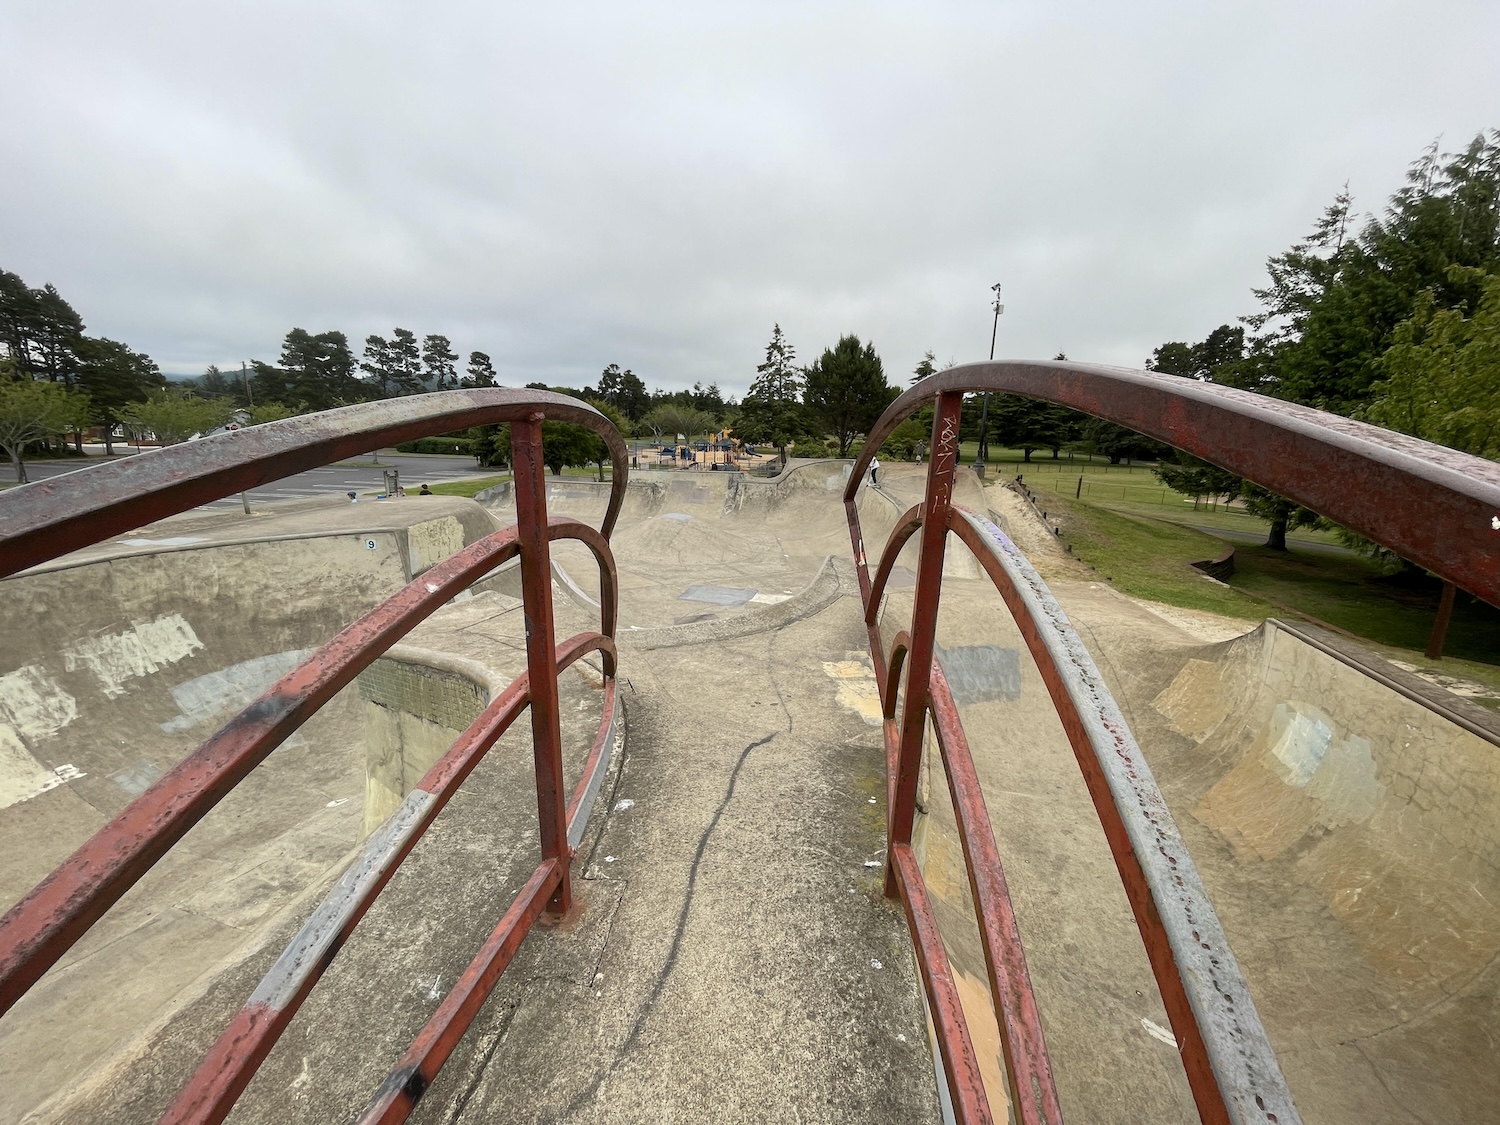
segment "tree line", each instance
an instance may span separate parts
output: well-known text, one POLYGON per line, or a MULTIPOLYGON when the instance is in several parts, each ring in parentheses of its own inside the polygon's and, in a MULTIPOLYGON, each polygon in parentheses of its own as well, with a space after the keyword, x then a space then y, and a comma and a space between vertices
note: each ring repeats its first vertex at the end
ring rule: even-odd
MULTIPOLYGON (((1458 153, 1442 153, 1434 142, 1409 167, 1405 182, 1378 214, 1358 218, 1347 184, 1324 210, 1307 236, 1267 261, 1268 283, 1251 291, 1256 307, 1197 342, 1169 341, 1155 348, 1144 366, 1154 371, 1234 387, 1351 417, 1480 456, 1500 460, 1500 129, 1478 135, 1458 153)), ((989 418, 996 441, 1026 452, 1077 448, 1107 455, 1115 462, 1128 457, 1156 459, 1158 478, 1181 494, 1237 500, 1269 525, 1268 546, 1284 550, 1289 529, 1323 524, 1319 515, 1254 484, 1113 424, 1018 396, 993 396, 989 418)), ((1337 528, 1343 540, 1399 568, 1405 564, 1351 533, 1337 528)), ((966 437, 977 429, 976 406, 966 406, 966 437)))

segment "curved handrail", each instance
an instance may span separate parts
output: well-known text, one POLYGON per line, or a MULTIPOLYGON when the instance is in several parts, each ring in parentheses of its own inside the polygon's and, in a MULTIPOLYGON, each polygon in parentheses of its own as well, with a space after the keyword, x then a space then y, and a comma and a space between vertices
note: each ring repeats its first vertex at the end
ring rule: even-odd
POLYGON ((1090 364, 1009 361, 961 365, 933 375, 905 391, 872 427, 852 471, 844 500, 851 503, 871 459, 894 428, 917 409, 944 393, 1012 393, 1042 399, 1121 424, 1246 478, 1359 533, 1494 605, 1500 605, 1500 464, 1357 421, 1269 397, 1178 376, 1090 364))
MULTIPOLYGON (((618 576, 607 540, 622 505, 628 472, 624 442, 607 418, 578 400, 546 392, 478 389, 350 407, 167 448, 0 494, 0 578, 132 527, 281 476, 375 447, 470 425, 509 422, 519 521, 438 563, 316 650, 91 838, 0 920, 0 1016, 197 822, 318 709, 425 618, 502 563, 519 554, 528 670, 496 699, 368 842, 365 851, 222 1036, 167 1113, 173 1121, 222 1121, 327 962, 454 789, 525 706, 531 711, 541 863, 464 975, 462 1005, 442 1005, 419 1041, 430 1077, 460 1035, 540 913, 567 911, 571 900, 569 862, 608 761, 617 710, 615 631, 618 613, 618 576), (609 504, 599 530, 570 518, 547 517, 541 425, 547 418, 589 426, 606 440, 615 469, 609 504), (563 791, 557 672, 595 650, 601 654, 606 691, 600 726, 571 798, 563 791), (558 647, 554 635, 548 544, 560 538, 578 539, 592 551, 601 569, 600 633, 583 633, 558 647)), ((400 1120, 410 1105, 390 1108, 400 1120)))
POLYGON ((998 526, 957 506, 947 524, 974 555, 1005 601, 1039 670, 1080 767, 1125 888, 1192 1087, 1202 1109, 1204 1091, 1217 1088, 1242 1122, 1256 1119, 1267 1107, 1286 1123, 1295 1110, 1246 983, 1189 852, 1143 754, 1088 651, 1035 569, 998 526))
POLYGON ((133 528, 284 477, 368 451, 429 435, 481 425, 524 421, 532 417, 583 425, 599 434, 609 448, 613 471, 610 499, 599 530, 606 538, 611 534, 623 502, 628 469, 628 449, 611 422, 586 402, 553 392, 489 388, 446 391, 342 407, 317 414, 294 417, 141 453, 0 493, 0 578, 133 528))
MULTIPOLYGON (((1278 1120, 1287 1125, 1300 1120, 1245 984, 1161 795, 1091 660, 1042 582, 1015 549, 998 550, 1004 534, 953 503, 961 403, 965 389, 994 389, 1012 367, 1030 377, 1059 365, 976 365, 929 378, 901 396, 872 429, 845 491, 845 506, 883 712, 888 794, 887 893, 901 898, 908 914, 954 1104, 964 1122, 988 1120, 982 1091, 967 1087, 971 1046, 961 1011, 954 1017, 939 989, 947 961, 937 957, 927 933, 935 923, 911 850, 920 766, 929 717, 936 729, 981 933, 1017 1121, 1030 1125, 1060 1120, 1044 1040, 999 855, 958 714, 936 656, 935 634, 947 535, 956 534, 979 560, 1004 597, 1043 673, 1107 836, 1182 1052, 1185 1070, 1202 1120, 1212 1123, 1278 1120), (906 414, 930 398, 936 400, 925 496, 893 528, 871 582, 857 501, 865 469, 884 438, 906 414), (895 556, 920 529, 911 626, 898 632, 886 657, 877 616, 895 556), (897 680, 905 672, 905 700, 897 707, 897 680)), ((1278 419, 1276 412, 1186 381, 1142 376, 1159 397, 1186 390, 1201 411, 1218 418, 1254 407, 1262 427, 1278 419)), ((1107 369, 1110 388, 1139 387, 1131 374, 1107 369)), ((1345 458, 1369 460, 1377 443, 1366 441, 1345 458)), ((1060 369, 1087 382, 1090 370, 1060 369)))
MULTIPOLYGON (((524 673, 497 696, 425 774, 399 808, 363 844, 360 853, 293 938, 203 1058, 200 1065, 160 1120, 164 1124, 223 1119, 381 891, 464 781, 531 702, 529 675, 524 673)), ((591 651, 600 651, 613 658, 613 645, 606 636, 585 632, 558 646, 556 671, 560 672, 591 651)), ((613 718, 607 709, 600 724, 606 728, 613 718)), ((589 781, 589 771, 585 765, 579 790, 589 781)))

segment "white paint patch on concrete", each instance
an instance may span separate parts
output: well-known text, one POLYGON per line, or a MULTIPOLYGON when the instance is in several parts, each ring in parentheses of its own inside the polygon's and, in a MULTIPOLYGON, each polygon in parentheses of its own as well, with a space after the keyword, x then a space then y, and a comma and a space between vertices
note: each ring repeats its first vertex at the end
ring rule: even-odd
POLYGON ((33 757, 13 727, 0 723, 0 810, 23 802, 70 781, 85 775, 70 763, 53 769, 48 769, 33 757))
POLYGON ((156 546, 173 547, 190 545, 208 541, 203 537, 169 537, 160 539, 140 538, 125 539, 120 541, 121 545, 134 546, 156 546))
POLYGON ((758 593, 749 599, 749 604, 767 604, 765 605, 778 604, 788 600, 790 595, 783 595, 758 593))
POLYGON ((171 614, 150 622, 138 623, 125 632, 94 637, 78 643, 64 651, 65 665, 70 672, 86 666, 99 681, 106 697, 115 698, 126 693, 126 681, 156 672, 162 667, 178 662, 204 646, 186 620, 179 614, 171 614))
POLYGON ((837 684, 837 702, 843 707, 858 714, 867 725, 878 727, 883 723, 881 704, 873 670, 860 653, 853 652, 846 654, 851 658, 843 661, 821 662, 825 674, 837 684))
POLYGON ((1178 1044, 1170 1030, 1162 1027, 1151 1020, 1143 1017, 1140 1021, 1143 1030, 1154 1039, 1177 1049, 1178 1044))
POLYGON ((230 710, 238 711, 302 662, 314 650, 309 648, 282 652, 260 657, 188 680, 172 689, 172 696, 180 711, 179 716, 160 726, 163 731, 170 733, 189 729, 230 710))
POLYGON ((32 739, 51 736, 78 717, 76 700, 52 680, 40 666, 28 665, 0 677, 0 722, 6 723, 22 736, 32 739))
POLYGON ((1297 788, 1305 787, 1321 765, 1333 738, 1332 728, 1322 716, 1296 704, 1278 703, 1273 711, 1270 734, 1272 741, 1269 754, 1280 767, 1272 766, 1284 782, 1297 788))

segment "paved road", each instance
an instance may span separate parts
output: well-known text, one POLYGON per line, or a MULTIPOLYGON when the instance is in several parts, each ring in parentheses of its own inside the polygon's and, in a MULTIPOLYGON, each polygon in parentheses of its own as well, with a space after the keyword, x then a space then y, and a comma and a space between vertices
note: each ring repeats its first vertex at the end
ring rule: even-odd
MULTIPOLYGON (((366 455, 354 461, 342 462, 294 475, 251 491, 250 500, 263 502, 344 493, 353 490, 363 493, 384 488, 383 472, 393 468, 399 472, 401 485, 414 494, 420 485, 481 474, 472 457, 406 454, 386 450, 380 452, 378 466, 366 455)), ((27 462, 26 469, 31 480, 36 481, 61 475, 107 460, 102 455, 81 460, 27 462)), ((238 494, 204 506, 211 508, 240 506, 238 494)), ((7 470, 5 480, 12 479, 7 470)))

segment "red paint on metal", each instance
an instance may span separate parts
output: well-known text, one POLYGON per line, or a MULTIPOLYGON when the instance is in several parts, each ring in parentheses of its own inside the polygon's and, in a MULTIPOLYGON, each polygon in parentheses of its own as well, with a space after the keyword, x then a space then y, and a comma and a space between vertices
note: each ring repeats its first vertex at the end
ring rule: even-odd
POLYGON ((1044 1125, 1062 1120, 1038 1007, 1033 992, 1019 930, 983 793, 952 694, 941 667, 935 663, 932 669, 932 713, 956 818, 987 968, 1016 1119, 1023 1125, 1044 1125))
POLYGON ((351 406, 246 428, 239 431, 146 452, 0 493, 0 578, 153 521, 322 465, 389 445, 475 426, 516 421, 543 409, 549 419, 582 425, 597 432, 608 446, 613 469, 612 491, 600 531, 608 539, 619 514, 628 475, 628 450, 612 423, 582 400, 545 391, 494 388, 447 391, 351 406))
POLYGON ((435 798, 362 890, 320 958, 286 972, 291 989, 281 1010, 253 1000, 234 1017, 163 1119, 174 1122, 222 1122, 332 958, 425 830, 482 757, 529 702, 533 711, 543 862, 460 983, 463 1001, 442 1007, 412 1050, 421 1050, 428 1077, 404 1088, 415 1100, 458 1039, 546 903, 567 909, 567 814, 577 811, 603 749, 614 715, 618 578, 607 540, 621 507, 627 475, 624 443, 607 419, 574 399, 538 392, 474 391, 352 407, 239 432, 237 446, 205 441, 106 466, 0 497, 1 577, 125 529, 354 452, 471 424, 511 421, 516 462, 518 526, 489 536, 428 571, 335 637, 261 696, 89 841, 0 921, 0 1014, 4 1011, 188 830, 316 710, 425 617, 508 558, 521 554, 529 671, 504 690, 417 785, 435 798), (546 517, 539 426, 544 416, 590 426, 606 438, 616 473, 601 530, 571 520, 546 517), (604 659, 605 711, 583 774, 565 810, 556 674, 594 650, 604 659), (580 539, 594 554, 600 567, 602 635, 587 633, 555 645, 548 544, 558 538, 580 539))
MULTIPOLYGON (((911 842, 922 743, 926 725, 929 675, 934 655, 936 620, 940 597, 946 533, 958 448, 961 394, 941 395, 935 407, 922 530, 919 550, 904 706, 902 711, 894 799, 888 812, 888 848, 911 842)), ((886 894, 893 897, 897 892, 894 863, 887 862, 886 894)))
POLYGON ((963 1012, 962 1005, 919 866, 909 844, 902 843, 891 848, 892 868, 914 942, 917 959, 939 1044, 939 1054, 959 1125, 990 1125, 993 1119, 963 1012))
POLYGON ((1500 465, 1389 430, 1265 396, 1170 375, 1071 362, 998 362, 961 365, 932 376, 902 393, 867 435, 844 496, 849 501, 875 453, 898 424, 937 395, 961 392, 1017 393, 1081 410, 1165 442, 1255 482, 1377 542, 1491 603, 1500 606, 1500 551, 1495 551, 1490 522, 1500 515, 1500 465))
POLYGON ((1063 677, 1030 614, 1010 578, 980 540, 977 531, 962 517, 954 516, 949 527, 968 546, 998 590, 1014 618, 1046 686, 1077 761, 1118 870, 1178 1045, 1179 1051, 1201 1120, 1210 1125, 1227 1125, 1232 1119, 1210 1062, 1207 1046, 1181 979, 1180 972, 1147 879, 1134 852, 1123 821, 1063 677))
POLYGON ((95 834, 0 920, 0 1013, 4 1012, 140 878, 258 764, 372 661, 448 600, 517 552, 517 528, 494 533, 432 568, 333 638, 267 691, 95 834))
POLYGON ((291 1016, 260 1004, 241 1009, 232 1019, 198 1070, 204 1079, 190 1083, 182 1089, 160 1119, 161 1125, 183 1125, 187 1123, 223 1121, 252 1078, 291 1016))
POLYGON ((544 859, 479 951, 357 1121, 362 1125, 390 1125, 405 1121, 465 1033, 529 931, 563 882, 566 860, 549 857, 544 859))
POLYGON ((558 694, 555 673, 555 640, 553 632, 552 577, 546 527, 546 470, 542 457, 541 412, 511 423, 511 444, 515 499, 519 523, 522 584, 527 657, 532 683, 531 719, 542 856, 559 861, 560 878, 548 908, 552 913, 566 914, 571 902, 566 812, 558 694))

